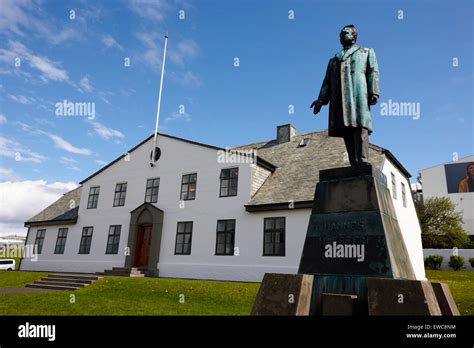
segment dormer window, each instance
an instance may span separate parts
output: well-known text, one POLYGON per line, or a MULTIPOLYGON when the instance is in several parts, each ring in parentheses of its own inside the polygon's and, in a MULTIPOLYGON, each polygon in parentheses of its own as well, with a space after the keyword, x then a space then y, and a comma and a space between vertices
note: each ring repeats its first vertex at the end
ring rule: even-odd
POLYGON ((308 145, 310 141, 310 139, 308 138, 303 138, 300 142, 298 146, 299 147, 304 147, 308 145))

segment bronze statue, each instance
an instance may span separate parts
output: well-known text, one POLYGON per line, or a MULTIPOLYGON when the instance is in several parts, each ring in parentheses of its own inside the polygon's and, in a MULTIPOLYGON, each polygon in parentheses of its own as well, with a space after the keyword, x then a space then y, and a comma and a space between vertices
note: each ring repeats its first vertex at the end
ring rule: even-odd
POLYGON ((345 25, 340 32, 340 39, 343 49, 332 58, 329 62, 324 80, 318 98, 310 106, 315 114, 319 113, 322 106, 330 102, 329 111, 329 125, 328 136, 343 137, 351 166, 368 164, 368 137, 372 132, 372 121, 370 111, 370 105, 374 105, 378 102, 379 91, 378 66, 374 50, 357 46, 356 42, 358 33, 354 25, 345 25))

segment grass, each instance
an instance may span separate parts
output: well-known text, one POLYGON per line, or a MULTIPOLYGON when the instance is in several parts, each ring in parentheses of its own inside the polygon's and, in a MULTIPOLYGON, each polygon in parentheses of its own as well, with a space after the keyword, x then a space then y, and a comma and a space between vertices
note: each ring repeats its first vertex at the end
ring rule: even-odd
MULTIPOLYGON (((246 283, 159 278, 141 278, 108 277, 77 291, 7 294, 0 294, 0 315, 249 315, 259 288, 260 284, 256 283, 246 283), (71 303, 71 294, 75 294, 75 303, 71 303)), ((474 315, 474 272, 456 271, 427 271, 427 276, 431 281, 448 283, 450 289, 462 315, 474 315)), ((0 272, 0 287, 19 287, 43 277, 46 273, 32 272, 0 272)))
POLYGON ((474 315, 474 271, 441 271, 427 270, 426 273, 428 279, 433 282, 440 282, 448 284, 454 299, 457 305, 461 315, 474 315))
MULTIPOLYGON (((0 294, 0 315, 249 315, 259 287, 259 283, 246 283, 158 278, 141 278, 107 277, 77 291, 7 294, 0 294), (71 303, 71 294, 75 294, 75 303, 71 303)), ((28 272, 8 272, 16 275, 20 278, 40 278, 28 272)), ((9 274, 5 280, 5 273, 0 273, 0 286, 12 280, 9 274)), ((15 279, 14 284, 25 282, 15 279)))
POLYGON ((6 271, 0 271, 0 288, 14 288, 25 287, 26 284, 31 283, 45 276, 49 273, 37 272, 28 272, 6 271))

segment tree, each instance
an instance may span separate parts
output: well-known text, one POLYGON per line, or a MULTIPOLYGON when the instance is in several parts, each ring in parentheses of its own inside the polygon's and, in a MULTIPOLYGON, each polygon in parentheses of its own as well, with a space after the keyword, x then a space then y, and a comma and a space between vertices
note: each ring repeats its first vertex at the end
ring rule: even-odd
POLYGON ((422 231, 422 243, 424 248, 465 248, 470 246, 471 242, 468 236, 462 227, 463 219, 461 213, 455 211, 455 205, 448 197, 435 197, 427 199, 422 202, 416 202, 415 205, 422 231))

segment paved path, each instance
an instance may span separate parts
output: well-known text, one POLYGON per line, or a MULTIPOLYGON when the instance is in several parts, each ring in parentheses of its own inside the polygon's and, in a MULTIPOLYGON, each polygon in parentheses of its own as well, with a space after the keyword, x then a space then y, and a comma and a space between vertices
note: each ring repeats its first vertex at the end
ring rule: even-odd
POLYGON ((56 291, 54 290, 47 289, 33 288, 29 288, 26 287, 22 288, 0 288, 0 294, 9 294, 24 293, 35 292, 39 292, 56 291))

